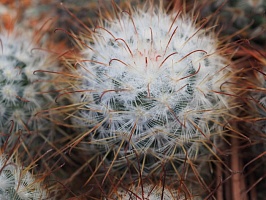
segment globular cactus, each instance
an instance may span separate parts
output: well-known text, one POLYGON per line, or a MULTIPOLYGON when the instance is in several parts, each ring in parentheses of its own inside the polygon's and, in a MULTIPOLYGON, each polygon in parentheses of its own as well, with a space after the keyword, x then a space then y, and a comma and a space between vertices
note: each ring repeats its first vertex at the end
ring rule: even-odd
POLYGON ((8 135, 9 132, 17 133, 20 131, 24 133, 32 133, 38 130, 45 129, 49 129, 52 127, 47 127, 48 120, 38 116, 38 112, 44 109, 49 109, 54 102, 55 93, 51 92, 55 90, 55 86, 51 82, 52 77, 49 73, 37 72, 40 70, 55 71, 59 65, 43 50, 36 48, 32 34, 11 32, 0 32, 1 45, 0 62, 1 62, 0 67, 0 108, 1 118, 0 122, 1 144, 5 139, 4 135, 8 135))
POLYGON ((56 103, 55 99, 61 89, 60 81, 57 77, 57 73, 62 71, 58 60, 59 53, 56 52, 56 48, 52 48, 52 51, 47 49, 53 45, 49 41, 49 34, 43 33, 41 28, 36 30, 27 30, 18 28, 15 23, 10 26, 2 26, 0 32, 0 45, 1 43, 0 57, 0 146, 3 146, 7 141, 9 145, 9 150, 20 138, 21 144, 19 151, 19 158, 24 164, 28 165, 40 157, 35 163, 39 166, 33 170, 39 171, 51 171, 55 163, 59 159, 57 155, 62 153, 57 149, 62 148, 63 143, 67 140, 65 136, 66 129, 62 129, 58 124, 61 118, 55 107, 62 104, 64 100, 56 103))
POLYGON ((56 97, 64 87, 61 83, 57 75, 63 71, 60 65, 60 57, 65 51, 63 42, 59 42, 54 46, 53 37, 47 31, 49 25, 52 30, 51 20, 39 21, 39 24, 27 30, 23 25, 14 23, 15 21, 11 16, 7 22, 1 21, 0 32, 0 146, 7 144, 7 150, 12 151, 13 146, 17 144, 18 140, 21 144, 19 148, 18 160, 27 165, 33 164, 38 166, 33 170, 37 173, 48 173, 52 174, 48 178, 65 175, 64 170, 60 170, 63 163, 67 166, 69 159, 60 150, 71 136, 66 134, 68 128, 60 126, 63 120, 61 116, 57 111, 56 107, 61 106, 66 103, 65 98, 60 98, 60 101, 56 102, 56 97), (57 168, 57 173, 50 173, 57 168))
POLYGON ((187 200, 199 200, 203 199, 200 194, 201 192, 198 183, 193 183, 193 181, 185 182, 187 181, 182 181, 182 183, 178 181, 174 178, 172 179, 168 177, 165 179, 163 176, 159 178, 162 179, 157 181, 149 179, 136 179, 132 181, 127 181, 123 184, 119 185, 119 187, 115 187, 110 190, 109 194, 103 195, 104 199, 121 200, 133 199, 144 200, 174 199, 187 200))
POLYGON ((227 91, 221 84, 228 80, 230 72, 226 67, 229 63, 223 55, 218 42, 213 33, 203 28, 204 22, 201 26, 188 14, 173 13, 169 15, 161 8, 148 4, 147 7, 126 11, 116 10, 116 18, 103 19, 88 38, 84 35, 78 43, 82 45, 85 40, 84 48, 81 53, 81 59, 77 60, 77 72, 79 77, 76 84, 71 83, 75 91, 74 100, 78 108, 71 116, 75 125, 83 131, 71 145, 75 145, 82 141, 84 149, 94 148, 103 153, 102 162, 111 166, 108 171, 112 168, 127 168, 131 165, 140 169, 142 173, 149 173, 155 170, 161 170, 161 162, 170 164, 172 170, 176 170, 184 162, 194 160, 200 155, 215 147, 215 137, 222 133, 222 125, 228 109, 227 95, 221 95, 227 91))
POLYGON ((16 160, 13 156, 8 158, 3 154, 1 154, 0 157, 0 199, 3 200, 8 200, 12 199, 17 200, 38 200, 47 199, 48 197, 48 192, 42 185, 40 181, 41 179, 39 180, 35 179, 33 175, 31 174, 27 168, 23 168, 16 160))
POLYGON ((111 198, 111 199, 122 200, 129 200, 127 199, 134 200, 162 200, 160 199, 169 200, 176 199, 185 200, 189 199, 191 200, 194 198, 186 198, 183 194, 179 194, 179 190, 169 189, 163 186, 148 184, 146 184, 142 186, 132 186, 126 189, 124 188, 119 188, 116 193, 111 198))

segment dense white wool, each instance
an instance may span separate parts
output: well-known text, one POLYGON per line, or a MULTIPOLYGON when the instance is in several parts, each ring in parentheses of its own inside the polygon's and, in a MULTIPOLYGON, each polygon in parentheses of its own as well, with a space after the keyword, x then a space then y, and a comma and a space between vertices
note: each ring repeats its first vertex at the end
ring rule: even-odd
MULTIPOLYGON (((1 48, 0 51, 0 112, 1 116, 0 125, 0 133, 4 133, 7 134, 12 127, 12 131, 24 130, 30 118, 34 115, 36 110, 44 109, 46 105, 53 101, 52 95, 48 93, 50 85, 47 81, 51 79, 51 75, 48 73, 39 73, 41 72, 33 73, 37 70, 56 70, 55 65, 48 64, 50 57, 45 51, 37 50, 36 49, 32 40, 32 34, 28 33, 18 33, 14 31, 14 32, 5 33, 5 32, 0 33, 1 48)), ((28 130, 31 130, 31 127, 27 127, 28 130)), ((34 123, 34 128, 37 126, 34 123)))
POLYGON ((10 104, 14 105, 16 100, 17 100, 18 92, 16 86, 17 85, 11 84, 7 84, 3 86, 2 86, 1 90, 0 88, 2 98, 2 102, 4 105, 7 101, 10 104))
POLYGON ((134 186, 127 189, 125 189, 119 188, 116 195, 115 194, 113 198, 121 200, 129 200, 127 199, 134 200, 162 200, 160 199, 168 200, 177 199, 184 200, 186 199, 184 195, 178 194, 178 191, 172 190, 170 190, 166 188, 161 186, 145 184, 142 188, 141 186, 136 187, 134 186))
POLYGON ((47 198, 47 191, 42 188, 40 183, 35 181, 35 180, 31 174, 27 171, 23 169, 20 165, 13 163, 13 159, 6 160, 5 155, 1 154, 3 155, 0 155, 0 195, 1 199, 5 199, 32 200, 43 199, 47 198))
POLYGON ((105 21, 103 26, 96 28, 92 38, 93 43, 87 43, 91 48, 83 51, 84 61, 80 63, 80 74, 82 78, 81 84, 79 89, 88 91, 81 96, 80 101, 86 104, 81 110, 79 118, 88 128, 97 127, 96 131, 91 134, 91 140, 99 144, 109 143, 109 147, 123 141, 127 141, 119 151, 130 153, 151 148, 158 153, 171 154, 177 149, 172 144, 180 144, 209 138, 210 130, 215 129, 216 124, 211 122, 216 117, 213 113, 224 106, 220 95, 212 91, 219 91, 219 85, 225 81, 225 70, 220 70, 227 65, 226 59, 217 53, 217 41, 203 29, 199 30, 189 17, 170 15, 159 9, 154 9, 153 11, 139 10, 133 12, 131 16, 126 12, 122 12, 119 18, 111 21, 105 21))

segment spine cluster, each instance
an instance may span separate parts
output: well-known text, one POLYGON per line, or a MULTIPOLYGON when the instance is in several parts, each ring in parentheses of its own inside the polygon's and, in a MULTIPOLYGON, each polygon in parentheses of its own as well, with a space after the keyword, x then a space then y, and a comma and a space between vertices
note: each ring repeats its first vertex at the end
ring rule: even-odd
POLYGON ((49 196, 48 195, 47 191, 43 188, 39 182, 34 179, 34 178, 28 170, 23 168, 11 158, 7 160, 5 154, 1 154, 0 159, 0 199, 3 200, 9 200, 13 199, 18 200, 30 200, 45 199, 49 196))

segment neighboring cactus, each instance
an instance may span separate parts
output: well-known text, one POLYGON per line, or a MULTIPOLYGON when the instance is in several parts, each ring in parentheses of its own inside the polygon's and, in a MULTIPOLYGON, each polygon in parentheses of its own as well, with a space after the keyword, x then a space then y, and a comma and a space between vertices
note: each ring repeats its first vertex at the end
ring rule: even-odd
POLYGON ((19 138, 20 144, 18 158, 23 164, 28 165, 33 163, 38 166, 33 171, 40 173, 49 173, 52 175, 44 178, 54 178, 58 175, 63 179, 68 176, 63 172, 71 160, 65 153, 59 150, 67 143, 71 136, 66 134, 68 128, 60 126, 63 120, 55 107, 62 106, 67 100, 61 97, 59 102, 55 102, 56 97, 64 87, 58 76, 63 70, 60 64, 60 57, 62 54, 66 55, 65 46, 62 47, 62 41, 54 45, 53 42, 53 37, 46 32, 47 29, 51 24, 49 20, 39 21, 39 24, 29 29, 22 25, 16 23, 12 16, 8 16, 6 21, 4 20, 0 22, 0 118, 0 145, 1 147, 8 143, 7 151, 12 149, 19 138), (65 168, 60 170, 64 162, 65 168), (50 172, 56 170, 57 173, 50 172))
MULTIPOLYGON (((68 164, 69 158, 63 153, 59 149, 65 145, 71 137, 66 134, 67 128, 63 129, 60 125, 63 120, 61 115, 57 112, 56 107, 61 106, 66 103, 65 98, 61 98, 59 102, 55 102, 56 96, 60 93, 61 89, 60 79, 58 79, 58 73, 62 73, 62 69, 59 62, 60 53, 56 52, 56 48, 52 48, 52 44, 49 39, 47 34, 42 32, 42 28, 36 31, 20 29, 15 24, 9 29, 2 27, 0 34, 0 115, 0 146, 3 146, 6 142, 10 145, 6 150, 11 150, 19 137, 21 144, 19 150, 19 159, 23 164, 28 165, 34 162, 38 167, 34 168, 34 171, 44 173, 52 171, 58 168, 63 163, 68 164), (48 51, 48 46, 52 49, 48 51)), ((58 174, 62 174, 57 170, 58 174)))
POLYGON ((12 200, 10 199, 19 200, 40 200, 47 199, 48 197, 48 192, 42 186, 40 181, 36 180, 28 170, 27 168, 23 168, 20 164, 17 163, 13 157, 6 159, 6 155, 2 154, 0 156, 0 199, 3 200, 12 200))
POLYGON ((1 114, 0 119, 1 144, 4 139, 3 135, 7 134, 11 131, 17 133, 20 131, 23 133, 29 133, 44 129, 51 129, 51 125, 48 125, 48 120, 44 118, 39 117, 38 112, 44 109, 49 109, 54 102, 55 93, 51 93, 55 91, 55 87, 52 83, 52 76, 48 73, 37 72, 39 70, 43 71, 47 70, 54 71, 57 69, 58 65, 45 51, 35 48, 33 35, 29 34, 10 32, 1 32, 0 37, 1 41, 0 64, 0 112, 1 114))
MULTIPOLYGON (((256 86, 251 89, 250 96, 252 97, 255 104, 255 109, 252 109, 257 111, 257 114, 253 120, 252 118, 252 122, 250 138, 255 143, 252 147, 252 157, 248 162, 252 163, 248 165, 250 171, 252 172, 250 176, 251 181, 250 186, 256 192, 252 192, 252 199, 264 199, 266 194, 264 189, 266 185, 266 125, 266 51, 262 51, 257 58, 259 62, 254 62, 259 66, 254 66, 254 70, 256 74, 254 78, 257 82, 256 86), (253 195, 256 194, 256 196, 253 195)), ((254 54, 257 55, 257 53, 254 54)))
POLYGON ((168 187, 149 184, 146 184, 142 186, 132 186, 128 188, 119 188, 116 193, 111 198, 111 199, 122 200, 149 200, 163 200, 161 199, 168 200, 178 199, 181 200, 192 200, 201 199, 199 198, 186 197, 184 194, 180 194, 180 190, 179 192, 178 189, 170 189, 166 188, 168 187))
POLYGON ((216 136, 222 133, 222 126, 228 104, 226 97, 220 94, 228 91, 220 85, 228 79, 227 60, 222 56, 222 52, 219 48, 218 42, 211 32, 199 27, 193 19, 186 15, 174 14, 168 14, 160 8, 149 5, 151 9, 138 9, 131 12, 123 12, 117 11, 117 18, 102 21, 89 38, 83 38, 87 44, 82 52, 82 59, 77 60, 78 68, 77 72, 80 77, 77 84, 73 86, 76 91, 75 100, 78 108, 76 116, 71 114, 74 124, 83 130, 72 144, 72 146, 83 140, 83 147, 89 144, 103 153, 103 161, 111 165, 107 173, 113 168, 131 168, 140 169, 142 173, 149 173, 157 170, 161 171, 161 162, 168 163, 171 170, 175 170, 186 161, 191 164, 191 160, 197 159, 199 155, 205 155, 214 145, 216 136))
MULTIPOLYGON (((146 200, 169 199, 173 199, 196 200, 207 199, 205 195, 203 198, 203 192, 201 183, 197 179, 193 180, 189 178, 195 178, 195 176, 188 177, 182 178, 186 176, 185 172, 179 180, 176 176, 169 177, 171 176, 165 176, 167 172, 165 171, 163 175, 162 175, 156 180, 151 176, 145 178, 141 177, 132 179, 123 180, 124 178, 119 177, 115 180, 109 176, 108 179, 114 181, 111 185, 109 192, 107 190, 103 190, 102 196, 100 196, 104 199, 121 200, 133 199, 146 200)), ((189 172, 188 174, 194 174, 189 172)), ((200 176, 199 179, 203 179, 200 176)), ((210 197, 214 195, 210 195, 210 197)))
MULTIPOLYGON (((236 69, 240 69, 235 78, 231 83, 234 90, 240 91, 237 100, 241 106, 238 107, 239 111, 237 116, 237 120, 232 125, 236 127, 234 132, 231 133, 231 144, 227 148, 228 153, 231 154, 230 162, 227 163, 231 170, 235 172, 242 172, 233 174, 231 180, 231 190, 226 189, 227 183, 221 188, 224 194, 233 194, 231 195, 226 195, 226 199, 264 199, 265 193, 262 188, 265 188, 266 178, 265 164, 266 143, 265 126, 266 112, 264 99, 265 97, 265 67, 266 63, 265 54, 259 47, 246 43, 241 46, 234 57, 237 64, 236 69)), ((231 174, 224 170, 223 174, 231 174)), ((220 200, 222 194, 220 190, 220 200)))

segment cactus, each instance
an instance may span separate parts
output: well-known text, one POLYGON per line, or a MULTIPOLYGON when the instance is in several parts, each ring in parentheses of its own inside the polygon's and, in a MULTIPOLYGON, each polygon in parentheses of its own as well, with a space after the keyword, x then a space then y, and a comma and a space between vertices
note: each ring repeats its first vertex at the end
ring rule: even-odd
MULTIPOLYGON (((90 25, 86 16, 90 16, 91 22, 98 19, 90 11, 105 4, 92 2, 63 0, 63 4, 78 16, 70 19, 79 20, 69 28, 69 19, 61 11, 68 11, 65 7, 48 0, 41 1, 29 0, 23 2, 0 0, 0 11, 1 21, 9 30, 0 30, 0 146, 4 146, 7 140, 12 143, 16 142, 15 136, 22 136, 23 152, 19 151, 19 159, 28 164, 37 156, 44 154, 35 164, 52 171, 61 167, 61 162, 48 163, 46 158, 59 160, 63 157, 69 161, 65 150, 79 143, 78 148, 70 149, 76 153, 74 167, 63 172, 60 183, 71 183, 78 189, 84 179, 95 180, 94 187, 100 186, 103 193, 100 197, 107 197, 110 191, 120 187, 112 198, 117 199, 178 199, 200 199, 205 191, 200 191, 202 186, 212 194, 209 184, 203 183, 212 175, 205 162, 211 160, 212 154, 221 161, 215 169, 217 190, 221 189, 216 199, 229 198, 239 199, 243 191, 253 199, 263 199, 265 195, 265 133, 265 72, 257 67, 257 62, 250 62, 257 74, 250 79, 250 66, 240 64, 239 73, 232 82, 230 78, 229 62, 224 56, 226 47, 222 47, 211 30, 202 28, 217 20, 217 16, 202 22, 196 15, 169 13, 149 3, 140 10, 123 11, 114 5, 114 12, 100 13, 100 24, 87 37, 84 33, 90 25), (82 34, 77 41, 78 45, 83 46, 81 58, 77 60, 73 73, 61 73, 77 80, 67 80, 73 90, 69 91, 65 88, 66 94, 73 94, 73 107, 77 109, 69 114, 73 123, 65 126, 77 128, 75 133, 68 134, 57 125, 62 122, 60 118, 50 115, 52 110, 60 110, 55 103, 56 93, 62 88, 49 71, 58 72, 58 65, 45 51, 33 47, 39 46, 39 36, 29 33, 46 11, 52 7, 59 17, 56 26, 67 30, 57 37, 57 41, 62 39, 69 30, 67 37, 82 34), (238 107, 237 128, 226 119, 231 105, 228 98, 231 94, 235 95, 237 89, 240 94, 238 100, 242 104, 238 107), (159 179, 158 175, 164 173, 167 186, 173 176, 179 191, 153 184, 135 185, 135 180, 141 181, 145 178, 159 179), (223 163, 216 150, 220 150, 220 139, 224 139, 232 145, 226 149, 226 154, 231 155, 231 161, 223 163), (189 196, 180 192, 183 181, 200 184, 200 188, 195 193, 195 187, 187 187, 189 196), (10 16, 20 23, 17 27, 28 28, 25 33, 10 31, 10 16), (228 187, 219 187, 228 181, 219 178, 232 176, 231 189, 236 195, 228 196, 228 187), (104 181, 112 184, 108 188, 98 182, 99 175, 104 174, 104 181), (227 172, 220 165, 229 165, 235 161, 236 167, 227 172), (223 138, 223 127, 228 122, 231 131, 223 138), (242 169, 247 180, 235 178, 242 169), (61 149, 62 145, 77 135, 71 144, 61 149), (82 181, 76 174, 86 171, 82 181), (240 148, 246 148, 248 153, 240 154, 240 148), (50 149, 56 150, 54 154, 50 156, 50 149), (226 87, 231 84, 230 92, 226 87), (63 180, 70 175, 69 181, 63 180), (115 175, 110 173, 114 169, 115 175), (92 174, 86 173, 91 170, 92 174)), ((194 8, 202 6, 201 14, 205 16, 215 12, 219 19, 217 29, 229 41, 247 38, 258 47, 266 44, 264 29, 266 22, 264 12, 266 5, 264 0, 194 1, 187 0, 194 8)), ((38 199, 47 198, 31 175, 14 160, 0 157, 0 199, 38 199)), ((243 56, 252 56, 257 49, 253 49, 243 56)), ((68 112, 71 106, 63 106, 61 111, 68 112)), ((265 65, 265 56, 258 59, 265 65)), ((52 191, 61 198, 61 191, 52 191)), ((182 10, 177 5, 169 9, 182 10)), ((142 0, 131 0, 138 5, 142 0)), ((113 2, 129 2, 122 0, 113 2)), ((182 2, 178 0, 172 2, 182 2)))
MULTIPOLYGON (((40 110, 50 108, 54 101, 55 93, 49 92, 55 89, 50 80, 52 76, 47 73, 37 72, 37 70, 56 70, 57 66, 48 54, 37 49, 34 49, 34 41, 29 38, 33 38, 30 34, 18 35, 14 32, 10 33, 1 32, 0 37, 1 41, 0 68, 0 88, 0 114, 1 112, 0 129, 2 134, 6 134, 11 131, 17 133, 21 130, 23 133, 28 132, 28 133, 43 129, 48 129, 51 127, 47 127, 47 121, 45 118, 41 118, 37 115, 40 110)), ((1 144, 5 138, 6 137, 1 137, 1 144)))
MULTIPOLYGON (((9 150, 16 144, 18 137, 22 144, 19 149, 19 158, 23 164, 28 165, 35 161, 37 166, 34 170, 42 173, 54 170, 56 164, 59 160, 66 163, 66 156, 60 150, 70 136, 66 136, 67 128, 62 129, 59 124, 62 118, 56 110, 56 106, 65 104, 65 98, 58 102, 54 101, 61 89, 60 79, 56 78, 58 73, 62 71, 55 48, 50 48, 54 51, 49 51, 44 48, 52 47, 48 39, 48 35, 40 29, 36 31, 30 30, 20 29, 15 25, 10 29, 2 28, 0 32, 0 40, 1 44, 0 59, 0 146, 3 146, 8 140, 9 150)), ((63 164, 60 161, 59 165, 63 164)))
MULTIPOLYGON (((161 199, 177 199, 196 200, 207 199, 207 197, 203 196, 203 192, 201 183, 199 183, 199 180, 192 180, 195 179, 195 175, 191 176, 190 178, 186 177, 185 173, 179 179, 175 176, 169 177, 171 176, 164 176, 168 173, 166 171, 156 180, 151 176, 145 177, 147 178, 141 177, 130 179, 125 180, 125 178, 118 177, 116 181, 113 176, 108 179, 113 181, 111 184, 112 187, 108 187, 109 192, 105 189, 101 189, 104 191, 101 197, 104 199, 122 200, 125 199, 148 199, 152 200, 161 199)), ((193 173, 189 172, 185 172, 188 174, 192 175, 193 173)), ((200 179, 203 177, 199 177, 200 179)))
POLYGON ((265 91, 266 85, 266 57, 265 51, 261 51, 257 56, 257 62, 254 62, 256 65, 254 69, 255 73, 254 80, 257 80, 257 82, 250 92, 250 96, 252 96, 255 107, 256 113, 252 119, 251 133, 250 138, 254 143, 251 148, 252 156, 249 161, 248 169, 252 172, 250 176, 250 185, 253 184, 253 185, 249 187, 254 188, 252 194, 253 194, 252 198, 257 199, 263 199, 266 194, 264 189, 266 184, 266 167, 265 163, 266 159, 265 160, 266 150, 266 110, 266 95, 265 91), (253 195, 256 194, 256 196, 253 195))
POLYGON ((37 200, 46 199, 48 196, 48 191, 45 190, 41 184, 40 181, 36 180, 28 170, 27 168, 23 168, 20 164, 19 165, 13 157, 6 159, 6 155, 2 154, 0 156, 0 199, 5 200, 15 199, 18 200, 37 200))
MULTIPOLYGON (((116 193, 116 194, 113 195, 112 199, 121 200, 125 200, 129 199, 136 200, 140 199, 143 200, 147 199, 152 200, 162 200, 160 199, 169 200, 176 199, 185 200, 189 199, 192 200, 192 199, 196 200, 198 198, 186 198, 186 196, 182 194, 181 193, 180 195, 178 190, 169 189, 165 187, 156 185, 148 184, 146 184, 142 186, 132 186, 127 189, 125 189, 119 188, 116 193)), ((200 199, 199 197, 198 200, 200 199)))
POLYGON ((49 173, 52 175, 44 178, 56 177, 57 175, 61 177, 65 175, 64 170, 66 167, 61 170, 63 163, 68 166, 69 157, 59 150, 67 141, 72 136, 66 134, 67 128, 63 128, 59 125, 62 119, 55 107, 60 106, 67 102, 65 98, 60 98, 61 101, 55 102, 55 98, 60 92, 63 86, 58 78, 57 74, 63 71, 60 65, 60 56, 65 49, 61 41, 54 45, 53 42, 53 37, 46 31, 48 26, 51 25, 49 20, 43 21, 39 21, 39 24, 28 29, 23 25, 15 23, 13 16, 9 16, 9 20, 0 22, 0 121, 0 145, 1 147, 8 143, 7 151, 12 149, 19 139, 21 143, 19 150, 18 159, 25 165, 35 164, 34 172, 49 173), (50 173, 55 170, 58 173, 50 173))
POLYGON ((220 94, 220 85, 227 80, 230 72, 226 68, 228 61, 221 54, 217 40, 212 33, 198 26, 194 20, 186 14, 182 15, 174 13, 169 15, 160 7, 153 6, 149 9, 145 7, 141 9, 121 12, 116 10, 117 18, 102 20, 101 24, 95 28, 90 37, 81 39, 86 42, 86 46, 81 53, 83 57, 77 61, 78 70, 72 73, 78 73, 80 78, 74 86, 76 91, 74 97, 75 105, 80 106, 75 110, 76 116, 71 114, 74 124, 84 131, 74 140, 72 146, 82 141, 82 149, 85 149, 86 143, 104 154, 100 164, 111 166, 107 173, 112 169, 131 168, 140 168, 142 173, 148 174, 153 171, 160 170, 160 162, 169 163, 171 170, 175 170, 187 160, 191 161, 197 159, 199 155, 206 155, 209 149, 214 146, 216 136, 222 133, 221 125, 224 119, 228 104, 227 98, 220 94))

